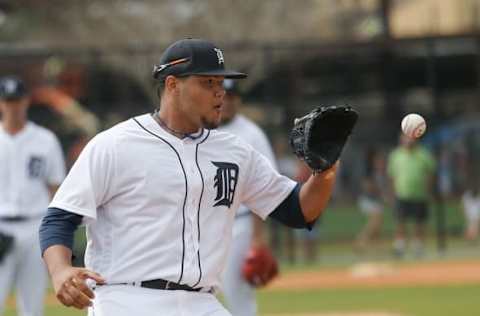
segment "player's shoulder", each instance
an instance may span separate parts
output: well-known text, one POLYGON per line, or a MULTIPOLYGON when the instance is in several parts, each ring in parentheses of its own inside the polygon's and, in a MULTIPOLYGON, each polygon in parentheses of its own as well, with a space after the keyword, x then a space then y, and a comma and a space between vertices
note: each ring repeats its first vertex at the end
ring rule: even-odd
POLYGON ((138 125, 135 121, 141 121, 145 119, 150 114, 143 114, 138 116, 121 121, 99 133, 94 137, 100 140, 107 139, 117 139, 121 138, 127 134, 132 131, 138 131, 138 125))
POLYGON ((33 122, 29 121, 27 124, 27 127, 29 130, 30 139, 33 139, 31 140, 37 142, 42 142, 49 141, 54 142, 58 141, 58 139, 54 132, 45 127, 39 125, 33 122))
POLYGON ((130 142, 132 138, 131 136, 137 134, 141 131, 137 122, 141 122, 146 120, 150 114, 143 114, 135 117, 129 118, 114 125, 100 132, 92 138, 89 142, 90 146, 95 146, 100 145, 105 147, 109 147, 120 146, 125 145, 126 142, 130 142))
POLYGON ((250 148, 251 146, 240 137, 227 131, 214 129, 213 130, 209 130, 209 134, 206 140, 208 143, 217 146, 221 146, 224 148, 233 147, 237 147, 250 148))

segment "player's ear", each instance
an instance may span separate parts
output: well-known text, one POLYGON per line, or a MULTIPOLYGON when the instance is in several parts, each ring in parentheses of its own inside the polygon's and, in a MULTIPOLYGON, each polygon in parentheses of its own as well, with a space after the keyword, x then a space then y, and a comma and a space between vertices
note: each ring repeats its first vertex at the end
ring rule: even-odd
POLYGON ((174 76, 170 75, 166 77, 164 83, 165 81, 164 88, 165 90, 171 93, 175 93, 178 91, 179 79, 174 76))

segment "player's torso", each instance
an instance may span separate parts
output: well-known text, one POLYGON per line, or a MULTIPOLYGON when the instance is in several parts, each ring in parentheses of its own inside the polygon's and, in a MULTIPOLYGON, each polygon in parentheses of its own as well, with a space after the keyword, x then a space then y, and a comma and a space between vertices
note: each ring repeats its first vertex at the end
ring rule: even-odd
MULTIPOLYGON (((104 215, 98 218, 96 231, 108 232, 111 240, 105 240, 103 236, 97 240, 101 249, 105 250, 111 246, 112 255, 109 259, 116 258, 114 270, 110 270, 112 279, 120 281, 135 281, 137 277, 148 278, 155 278, 159 275, 170 280, 195 286, 217 283, 214 279, 219 274, 230 239, 232 221, 239 204, 246 173, 248 158, 246 153, 233 136, 206 130, 196 139, 179 139, 167 133, 148 116, 141 116, 135 121, 127 121, 128 127, 117 143, 118 159, 116 171, 116 183, 119 193, 102 207, 104 215)), ((96 268, 103 269, 102 263, 91 261, 96 268)), ((93 243, 96 237, 94 232, 93 243)))
MULTIPOLYGON (((217 129, 218 131, 230 133, 240 138, 250 145, 259 152, 264 153, 271 150, 270 148, 259 148, 262 146, 267 146, 268 142, 261 141, 266 138, 265 134, 261 130, 255 123, 238 113, 231 121, 226 124, 221 126, 217 129)), ((253 223, 249 217, 251 213, 246 206, 242 205, 241 204, 236 214, 236 220, 234 230, 234 235, 236 231, 244 231, 253 223)), ((272 157, 266 157, 270 159, 272 157)))
POLYGON ((7 134, 2 130, 0 133, 0 215, 5 216, 29 216, 44 212, 48 203, 48 189, 46 183, 46 176, 48 164, 50 143, 48 137, 42 129, 31 123, 29 123, 24 129, 17 134, 13 136, 7 134))

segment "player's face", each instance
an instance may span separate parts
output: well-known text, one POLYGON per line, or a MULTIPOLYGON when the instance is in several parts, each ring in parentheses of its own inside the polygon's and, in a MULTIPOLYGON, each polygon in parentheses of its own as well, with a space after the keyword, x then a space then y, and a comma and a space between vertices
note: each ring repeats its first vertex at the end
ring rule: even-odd
POLYGON ((233 118, 236 114, 238 110, 239 105, 241 101, 239 96, 235 94, 229 93, 228 92, 225 96, 224 100, 224 104, 222 112, 222 124, 224 124, 232 120, 233 118))
POLYGON ((29 97, 23 97, 23 98, 11 100, 6 100, 4 99, 0 100, 0 111, 2 114, 2 119, 11 119, 17 121, 22 121, 26 120, 26 115, 29 104, 29 97))
POLYGON ((204 127, 210 129, 218 127, 220 123, 223 104, 224 102, 225 91, 223 87, 224 76, 188 76, 181 85, 179 97, 182 108, 185 115, 195 127, 204 127))

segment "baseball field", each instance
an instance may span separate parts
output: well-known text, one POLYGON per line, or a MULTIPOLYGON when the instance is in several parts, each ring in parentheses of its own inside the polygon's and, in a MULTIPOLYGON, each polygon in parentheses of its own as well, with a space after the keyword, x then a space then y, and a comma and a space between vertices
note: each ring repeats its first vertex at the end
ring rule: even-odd
MULTIPOLYGON (((352 252, 351 240, 363 223, 363 219, 354 208, 348 209, 338 209, 328 212, 320 224, 319 258, 315 264, 307 264, 300 260, 290 265, 286 260, 282 260, 280 277, 265 289, 258 291, 258 298, 260 315, 283 316, 430 316, 468 316, 480 315, 480 301, 478 297, 480 290, 480 245, 471 245, 464 242, 459 236, 455 237, 453 233, 461 228, 462 220, 455 205, 450 205, 447 209, 447 221, 450 235, 445 253, 439 253, 432 223, 428 246, 424 257, 416 258, 409 256, 397 262, 390 255, 390 235, 393 220, 387 216, 384 228, 385 240, 365 255, 359 255, 352 252)), ((85 313, 61 307, 51 292, 46 300, 46 316, 70 316, 85 315, 85 313)), ((14 305, 14 296, 8 300, 5 316, 16 316, 14 305)))
MULTIPOLYGON (((425 316, 478 315, 480 308, 478 297, 480 290, 480 260, 446 260, 417 263, 361 263, 348 267, 336 268, 288 269, 269 287, 258 292, 260 315, 284 316, 289 315, 306 316, 397 316, 418 315, 425 316)), ((46 300, 46 316, 69 316, 84 315, 85 313, 60 307, 51 293, 46 300)), ((14 298, 8 300, 7 316, 15 316, 14 298)))

